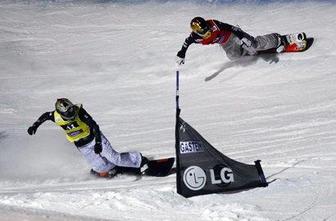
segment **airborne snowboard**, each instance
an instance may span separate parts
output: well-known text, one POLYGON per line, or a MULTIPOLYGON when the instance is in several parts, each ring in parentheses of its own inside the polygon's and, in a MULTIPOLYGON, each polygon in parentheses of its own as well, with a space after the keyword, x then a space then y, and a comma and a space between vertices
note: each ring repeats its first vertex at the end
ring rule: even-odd
POLYGON ((99 173, 91 169, 90 173, 96 176, 100 177, 111 178, 117 175, 118 174, 128 174, 132 175, 149 176, 162 177, 167 176, 175 172, 174 168, 172 168, 174 164, 175 160, 174 156, 169 158, 165 158, 149 160, 149 162, 141 168, 119 167, 117 166, 112 169, 108 172, 104 173, 99 173))

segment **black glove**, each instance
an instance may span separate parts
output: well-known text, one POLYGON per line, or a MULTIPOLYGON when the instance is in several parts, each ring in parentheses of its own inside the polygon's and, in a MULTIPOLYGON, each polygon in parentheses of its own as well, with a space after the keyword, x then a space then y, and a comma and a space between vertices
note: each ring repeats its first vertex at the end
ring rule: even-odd
POLYGON ((185 51, 181 50, 177 53, 177 57, 184 59, 185 57, 185 53, 186 55, 185 51))
POLYGON ((35 125, 31 125, 33 126, 29 127, 27 131, 29 135, 34 135, 35 134, 37 130, 37 126, 35 125))
POLYGON ((177 53, 176 62, 178 65, 181 65, 185 63, 185 52, 182 50, 181 50, 177 53))
POLYGON ((102 151, 102 144, 100 142, 96 142, 95 146, 94 147, 94 151, 96 154, 100 154, 102 151))

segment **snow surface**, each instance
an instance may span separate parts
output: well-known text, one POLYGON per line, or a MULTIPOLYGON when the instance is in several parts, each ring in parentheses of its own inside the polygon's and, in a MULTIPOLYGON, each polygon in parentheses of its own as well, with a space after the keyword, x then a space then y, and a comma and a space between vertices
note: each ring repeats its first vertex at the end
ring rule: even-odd
POLYGON ((200 3, 175 1, 126 3, 109 1, 94 2, 0 1, 0 208, 0 220, 162 220, 182 220, 186 221, 205 220, 336 220, 336 162, 336 51, 336 4, 331 1, 284 3, 268 3, 257 1, 247 4, 200 3), (282 54, 260 58, 248 58, 235 62, 229 61, 219 46, 192 45, 187 54, 186 64, 181 70, 181 116, 219 150, 229 157, 248 164, 260 158, 266 178, 271 184, 266 188, 257 188, 232 194, 213 194, 186 199, 176 193, 175 174, 164 178, 121 176, 110 180, 94 178, 88 174, 89 167, 73 145, 67 142, 61 129, 49 121, 41 126, 35 136, 27 135, 26 130, 43 112, 52 110, 56 98, 65 97, 82 104, 98 123, 115 148, 120 151, 138 150, 151 157, 174 156, 175 94, 175 56, 189 32, 189 20, 198 15, 214 18, 232 24, 239 24, 241 28, 254 35, 276 32, 285 33, 304 31, 316 39, 312 48, 303 53, 282 54))

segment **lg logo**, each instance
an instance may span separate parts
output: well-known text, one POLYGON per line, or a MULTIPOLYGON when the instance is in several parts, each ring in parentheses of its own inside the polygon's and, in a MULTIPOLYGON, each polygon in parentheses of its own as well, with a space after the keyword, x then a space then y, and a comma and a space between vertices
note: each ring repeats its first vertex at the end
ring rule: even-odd
POLYGON ((199 190, 203 188, 205 186, 206 182, 206 175, 202 168, 201 168, 197 166, 191 166, 186 169, 183 175, 183 180, 185 184, 189 189, 194 190, 199 190))
POLYGON ((220 179, 216 179, 216 174, 214 169, 210 169, 210 173, 211 181, 212 184, 219 184, 223 183, 227 184, 233 182, 234 182, 234 178, 233 173, 231 169, 226 167, 224 167, 220 169, 219 174, 220 179))
MULTIPOLYGON (((186 186, 190 189, 195 191, 200 190, 205 186, 207 181, 207 177, 205 171, 201 168, 197 166, 189 166, 185 171, 183 175, 183 180, 186 186)), ((218 170, 219 169, 210 169, 209 172, 211 184, 216 185, 223 184, 228 184, 234 182, 234 177, 233 172, 230 168, 226 167, 222 167, 218 170)))

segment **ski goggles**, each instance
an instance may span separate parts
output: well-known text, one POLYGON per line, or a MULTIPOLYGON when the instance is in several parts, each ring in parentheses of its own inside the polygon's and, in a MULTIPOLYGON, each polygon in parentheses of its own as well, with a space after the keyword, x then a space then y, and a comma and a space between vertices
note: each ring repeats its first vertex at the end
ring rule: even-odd
POLYGON ((208 27, 204 28, 201 27, 199 23, 192 23, 191 26, 192 31, 204 39, 209 38, 211 36, 211 32, 208 27))
POLYGON ((70 106, 72 107, 69 107, 67 111, 60 113, 61 117, 65 120, 74 120, 77 114, 77 113, 74 106, 70 106))

